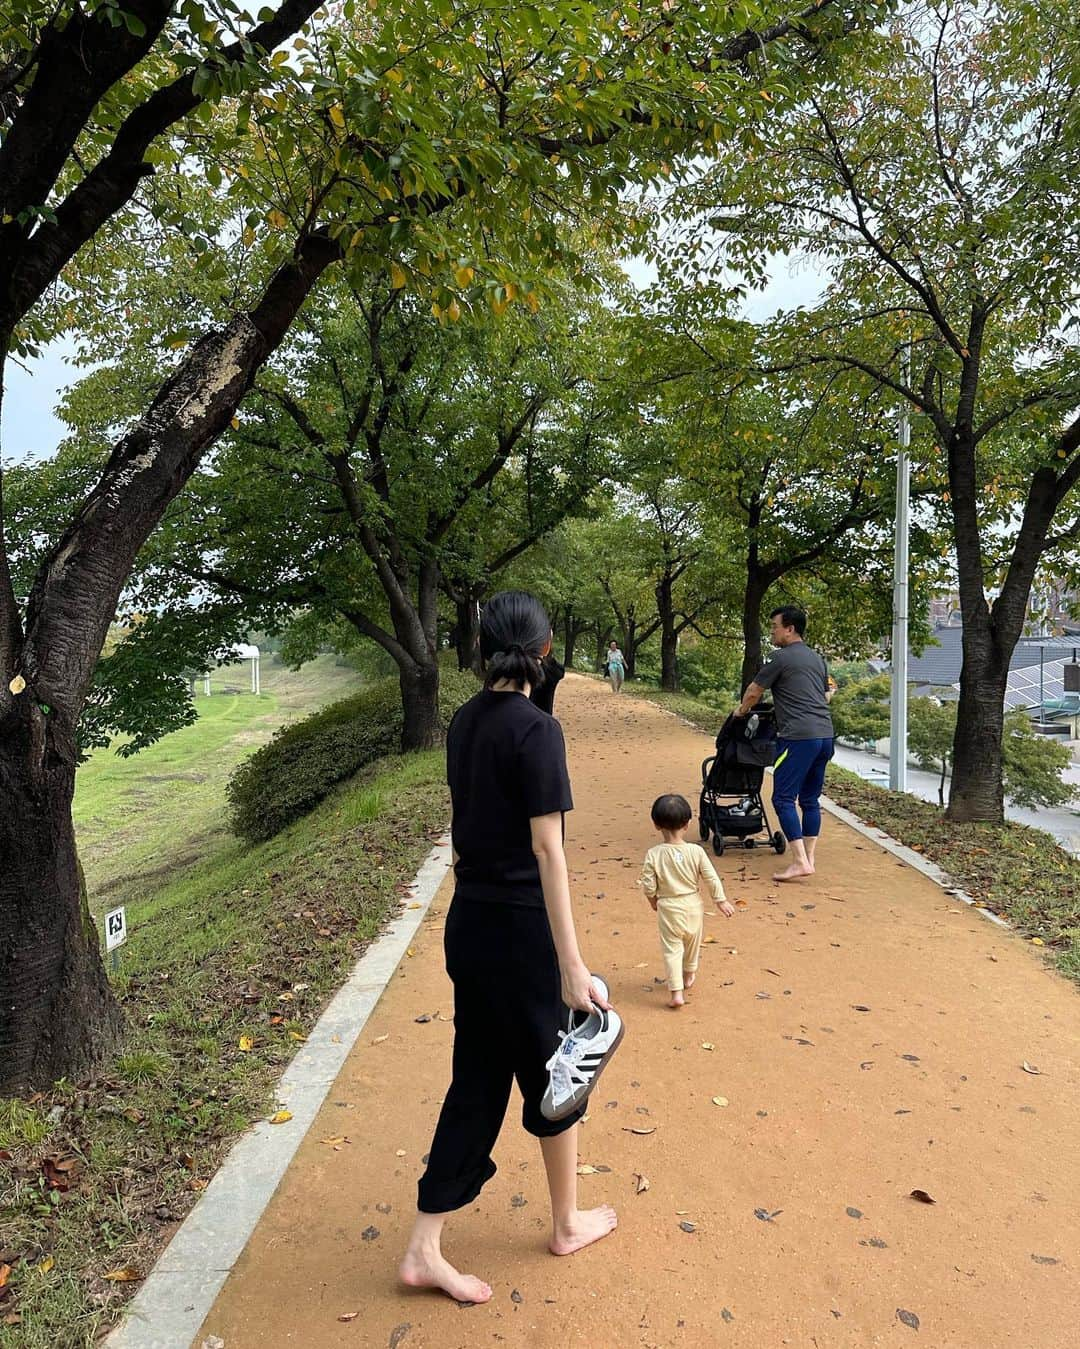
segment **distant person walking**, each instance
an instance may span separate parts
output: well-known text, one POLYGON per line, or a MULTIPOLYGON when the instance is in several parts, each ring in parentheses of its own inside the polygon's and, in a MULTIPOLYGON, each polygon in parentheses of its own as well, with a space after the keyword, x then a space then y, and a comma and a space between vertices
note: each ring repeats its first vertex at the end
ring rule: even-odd
POLYGON ((791 864, 772 878, 777 881, 792 881, 815 873, 815 851, 821 828, 820 796, 823 788, 826 767, 834 752, 834 733, 829 706, 832 695, 832 684, 825 659, 805 642, 806 614, 796 606, 782 606, 770 614, 770 637, 777 650, 748 686, 734 715, 745 718, 767 690, 772 689, 778 731, 778 754, 773 771, 773 804, 793 856, 791 864))
POLYGON ((625 677, 626 663, 623 654, 615 641, 611 641, 606 656, 606 671, 614 693, 620 693, 625 677))

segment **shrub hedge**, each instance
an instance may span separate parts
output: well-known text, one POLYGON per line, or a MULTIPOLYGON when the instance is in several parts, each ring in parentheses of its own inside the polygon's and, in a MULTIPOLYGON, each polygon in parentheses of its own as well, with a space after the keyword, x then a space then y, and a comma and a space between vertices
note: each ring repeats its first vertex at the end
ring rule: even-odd
MULTIPOLYGON (((268 839, 311 810, 339 783, 380 757, 396 752, 400 744, 403 721, 398 680, 388 677, 279 731, 272 740, 244 761, 232 775, 227 788, 232 833, 254 844, 268 839)), ((443 668, 440 681, 440 713, 445 725, 457 708, 480 688, 472 674, 443 668)))

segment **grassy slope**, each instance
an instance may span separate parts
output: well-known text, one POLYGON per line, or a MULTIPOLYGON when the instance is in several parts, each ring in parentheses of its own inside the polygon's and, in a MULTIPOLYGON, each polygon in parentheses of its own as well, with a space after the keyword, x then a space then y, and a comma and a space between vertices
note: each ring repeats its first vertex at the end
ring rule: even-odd
MULTIPOLYGON (((864 782, 858 775, 830 765, 825 789, 836 802, 922 854, 942 868, 960 888, 1009 921, 1018 931, 1050 950, 1060 971, 1080 984, 1080 861, 1064 851, 1048 833, 1015 823, 1000 825, 960 825, 949 822, 935 805, 864 782)), ((634 687, 634 693, 654 702, 714 736, 726 715, 686 695, 634 687)))
MULTIPOLYGON (((192 746, 163 744, 172 771, 203 774, 166 800, 135 797, 150 759, 92 765, 83 810, 96 812, 105 838, 129 827, 129 812, 146 811, 160 851, 138 846, 141 871, 125 882, 122 854, 100 849, 95 866, 110 902, 122 896, 128 902, 129 940, 116 984, 131 1026, 125 1051, 104 1079, 89 1084, 67 1085, 29 1102, 0 1102, 0 1263, 14 1266, 0 1304, 0 1344, 4 1349, 72 1349, 93 1344, 136 1283, 111 1282, 104 1275, 129 1268, 143 1275, 238 1133, 273 1108, 272 1083, 366 945, 393 911, 403 890, 448 818, 443 757, 439 752, 386 760, 339 788, 313 813, 268 843, 248 849, 223 832, 219 824, 226 768, 273 729, 261 712, 244 720, 224 697, 197 726, 170 737, 192 746), (44 1174, 46 1159, 73 1161, 69 1190, 50 1188, 44 1174), (241 1050, 241 1037, 251 1038, 251 1050, 241 1050)), ((298 710, 306 710, 325 698, 327 680, 310 687, 306 709, 301 681, 285 691, 298 710)), ((83 813, 83 847, 93 846, 93 813, 83 813)))
POLYGON ((124 902, 152 887, 158 879, 203 856, 207 849, 226 837, 222 809, 225 784, 236 765, 282 726, 359 687, 356 672, 335 665, 333 657, 323 656, 295 672, 264 662, 261 697, 223 690, 248 687, 246 667, 226 668, 213 673, 214 696, 204 697, 199 682, 198 722, 164 739, 132 759, 122 759, 111 750, 96 751, 78 771, 73 812, 92 908, 124 902))

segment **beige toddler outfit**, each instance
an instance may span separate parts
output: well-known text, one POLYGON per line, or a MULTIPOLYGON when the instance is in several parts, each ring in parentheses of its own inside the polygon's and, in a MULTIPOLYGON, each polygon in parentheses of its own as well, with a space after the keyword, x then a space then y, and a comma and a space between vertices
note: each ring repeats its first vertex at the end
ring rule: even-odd
POLYGON ((684 975, 697 971, 704 926, 704 905, 699 893, 699 884, 704 879, 715 902, 723 903, 726 897, 722 884, 703 848, 694 843, 662 843, 650 849, 645 858, 641 879, 642 888, 649 899, 656 898, 660 936, 669 989, 673 992, 684 990, 684 975))

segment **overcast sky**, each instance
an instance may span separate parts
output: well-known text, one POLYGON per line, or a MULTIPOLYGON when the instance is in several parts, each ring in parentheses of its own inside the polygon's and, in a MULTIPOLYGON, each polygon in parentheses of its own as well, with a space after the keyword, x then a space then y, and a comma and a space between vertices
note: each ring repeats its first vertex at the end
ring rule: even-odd
MULTIPOLYGON (((51 344, 40 358, 23 368, 9 360, 2 415, 3 462, 10 463, 28 456, 38 458, 53 455, 66 431, 54 413, 63 389, 77 381, 86 372, 69 363, 74 354, 74 343, 65 338, 51 344)), ((775 259, 769 284, 764 291, 752 293, 745 305, 745 316, 756 322, 772 317, 778 310, 813 304, 820 294, 823 284, 822 277, 804 264, 789 265, 784 259, 775 259)), ((656 278, 650 266, 634 261, 626 268, 635 284, 642 287, 656 278)))

